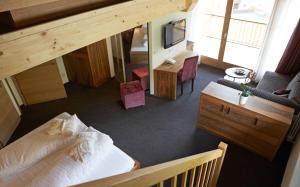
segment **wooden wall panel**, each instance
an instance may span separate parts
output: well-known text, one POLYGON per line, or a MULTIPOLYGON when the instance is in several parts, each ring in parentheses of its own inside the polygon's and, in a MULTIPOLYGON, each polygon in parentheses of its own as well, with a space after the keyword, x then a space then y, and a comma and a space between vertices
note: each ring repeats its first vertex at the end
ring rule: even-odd
POLYGON ((0 144, 6 144, 8 140, 14 131, 18 124, 20 120, 20 119, 19 115, 12 102, 4 87, 3 83, 0 80, 0 144))
POLYGON ((56 61, 52 59, 52 61, 46 63, 31 69, 25 71, 16 75, 15 74, 15 79, 21 93, 25 101, 24 102, 28 105, 40 103, 54 100, 67 97, 65 89, 61 78, 59 72, 56 61))
POLYGON ((71 82, 76 82, 82 85, 89 85, 90 82, 89 81, 90 74, 91 74, 89 66, 89 60, 87 55, 87 48, 82 48, 80 49, 70 53, 63 56, 63 59, 68 78, 71 82))
POLYGON ((90 65, 92 77, 92 83, 94 86, 98 86, 110 79, 110 72, 108 55, 106 43, 106 40, 102 40, 102 41, 94 43, 94 44, 87 46, 88 55, 90 60, 90 65))
POLYGON ((78 83, 82 85, 87 85, 93 87, 97 87, 105 82, 110 79, 110 72, 108 56, 106 44, 106 40, 104 40, 95 43, 81 49, 68 54, 63 56, 64 61, 69 80, 78 83))

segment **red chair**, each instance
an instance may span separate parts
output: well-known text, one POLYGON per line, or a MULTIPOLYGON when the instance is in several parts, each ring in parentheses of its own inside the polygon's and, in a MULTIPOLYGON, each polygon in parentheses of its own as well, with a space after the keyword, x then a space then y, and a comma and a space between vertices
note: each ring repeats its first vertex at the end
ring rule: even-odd
POLYGON ((196 77, 197 73, 197 68, 199 56, 193 56, 195 57, 186 58, 184 62, 183 68, 178 72, 178 79, 181 83, 181 95, 183 95, 183 83, 189 80, 192 80, 192 93, 194 90, 194 81, 196 77))
POLYGON ((134 107, 141 106, 145 105, 145 93, 139 81, 137 79, 136 81, 132 81, 125 83, 121 83, 120 85, 120 89, 121 99, 124 105, 125 109, 126 109, 134 107))

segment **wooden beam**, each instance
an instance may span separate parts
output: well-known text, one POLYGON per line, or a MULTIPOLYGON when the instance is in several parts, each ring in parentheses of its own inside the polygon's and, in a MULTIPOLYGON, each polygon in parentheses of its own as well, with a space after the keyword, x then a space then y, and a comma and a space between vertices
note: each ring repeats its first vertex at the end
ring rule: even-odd
POLYGON ((60 0, 0 0, 0 12, 8 11, 10 10, 22 8, 38 5, 39 5, 52 2, 58 1, 60 0))
POLYGON ((196 5, 198 1, 199 0, 185 0, 186 2, 186 7, 185 11, 188 12, 193 10, 196 5))
POLYGON ((177 11, 184 10, 186 5, 184 0, 135 0, 95 10, 46 23, 9 33, 0 35, 0 79, 10 76, 48 61, 73 51, 101 40, 112 35, 116 34, 142 24, 177 11))
POLYGON ((22 28, 57 19, 64 17, 73 15, 91 10, 108 6, 124 2, 130 0, 60 0, 58 1, 52 2, 34 6, 12 10, 9 11, 14 23, 16 29, 22 28))

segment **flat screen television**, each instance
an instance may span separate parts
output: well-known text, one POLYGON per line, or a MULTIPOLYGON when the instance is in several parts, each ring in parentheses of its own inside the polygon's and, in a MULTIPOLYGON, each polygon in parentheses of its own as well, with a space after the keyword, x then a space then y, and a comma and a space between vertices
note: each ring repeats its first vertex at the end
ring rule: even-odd
POLYGON ((186 24, 186 19, 182 19, 182 20, 171 22, 165 25, 164 28, 164 47, 165 49, 175 45, 185 40, 186 24))

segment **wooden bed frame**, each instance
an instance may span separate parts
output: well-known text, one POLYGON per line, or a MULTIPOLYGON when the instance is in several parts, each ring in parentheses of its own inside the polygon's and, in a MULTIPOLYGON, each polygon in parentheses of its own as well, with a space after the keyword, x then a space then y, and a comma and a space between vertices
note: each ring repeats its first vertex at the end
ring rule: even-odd
POLYGON ((140 162, 134 159, 135 162, 133 167, 131 171, 136 171, 134 170, 140 169, 140 162))

